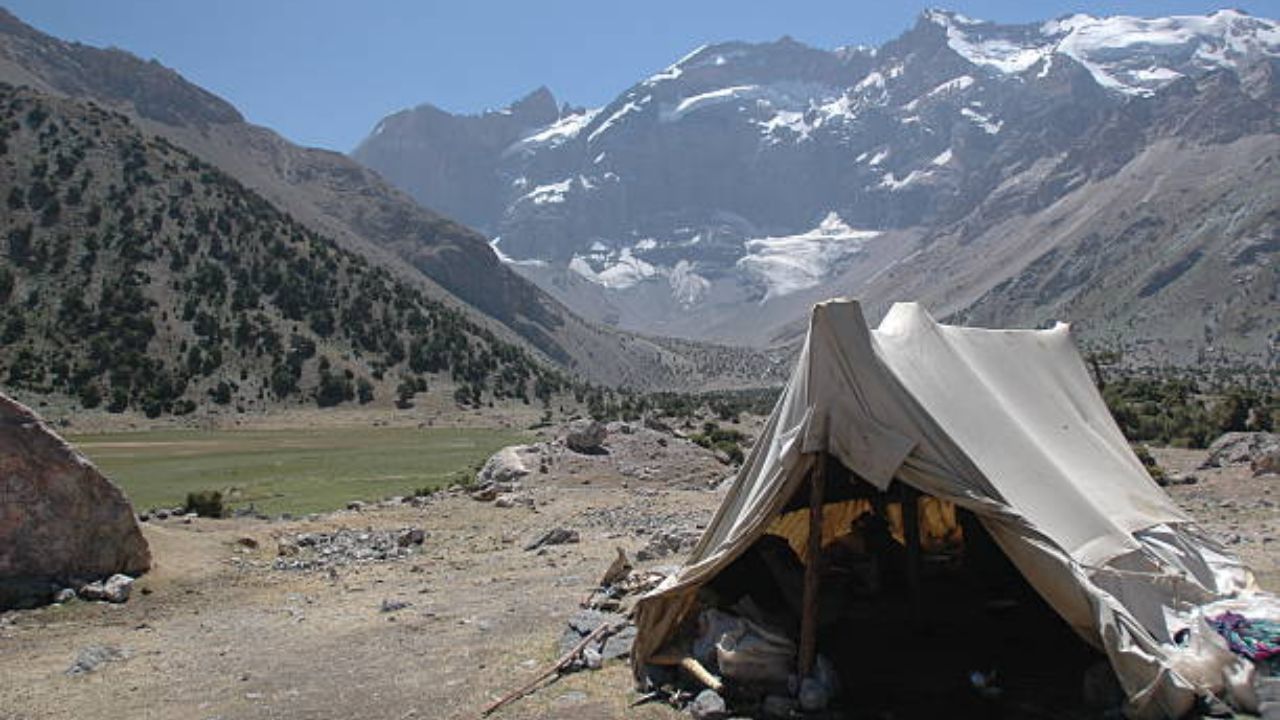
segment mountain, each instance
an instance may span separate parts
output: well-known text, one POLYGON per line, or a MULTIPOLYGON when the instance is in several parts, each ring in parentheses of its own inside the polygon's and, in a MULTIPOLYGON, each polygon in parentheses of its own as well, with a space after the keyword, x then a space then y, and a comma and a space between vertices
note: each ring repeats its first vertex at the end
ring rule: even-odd
POLYGON ((1210 15, 1155 18, 1070 16, 1031 25, 998 25, 939 10, 923 13, 912 29, 880 47, 822 50, 786 38, 770 43, 731 42, 703 47, 634 85, 601 109, 561 108, 541 89, 536 114, 519 105, 478 116, 454 116, 427 105, 383 119, 353 154, 429 207, 465 214, 512 266, 585 316, 637 331, 763 345, 795 338, 797 322, 812 301, 839 294, 858 295, 876 313, 896 299, 924 300, 936 314, 974 322, 1036 324, 1055 317, 1073 321, 1086 340, 1123 344, 1144 362, 1190 362, 1209 355, 1273 363, 1279 355, 1276 255, 1280 248, 1278 68, 1280 24, 1227 9, 1210 15), (485 204, 461 202, 483 194, 485 204))
POLYGON ((85 407, 132 408, 150 415, 189 413, 199 406, 230 405, 245 409, 309 401, 324 406, 410 394, 443 384, 465 405, 497 398, 546 399, 569 385, 566 378, 466 316, 291 218, 229 176, 163 138, 145 134, 126 116, 99 106, 0 83, 0 194, 7 210, 0 217, 0 379, 11 388, 76 396, 85 407))
POLYGON ((0 9, 0 80, 52 95, 90 101, 130 116, 142 133, 158 135, 210 163, 313 231, 389 270, 402 281, 462 313, 507 341, 528 345, 540 355, 591 380, 612 385, 677 388, 759 381, 779 373, 777 357, 728 348, 657 341, 589 324, 499 260, 484 237, 450 219, 426 210, 367 168, 338 153, 293 145, 272 131, 246 122, 234 107, 153 60, 146 62, 122 50, 96 48, 47 36, 0 9))

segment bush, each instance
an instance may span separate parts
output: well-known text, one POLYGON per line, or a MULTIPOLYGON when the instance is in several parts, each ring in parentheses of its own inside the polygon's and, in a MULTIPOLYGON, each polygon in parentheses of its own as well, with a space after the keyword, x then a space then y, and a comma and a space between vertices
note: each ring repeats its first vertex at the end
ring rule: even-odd
POLYGON ((184 507, 186 513, 194 513, 201 517, 220 518, 224 516, 226 510, 224 506, 222 492, 214 490, 207 490, 188 493, 184 507))

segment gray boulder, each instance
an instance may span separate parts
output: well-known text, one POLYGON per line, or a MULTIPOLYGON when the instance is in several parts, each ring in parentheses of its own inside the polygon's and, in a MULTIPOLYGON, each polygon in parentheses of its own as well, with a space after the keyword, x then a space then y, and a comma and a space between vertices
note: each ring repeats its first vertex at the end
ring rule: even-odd
POLYGON ((565 439, 566 447, 577 452, 587 454, 598 454, 603 452, 603 444, 608 434, 607 428, 604 424, 594 420, 578 420, 570 424, 565 439))
POLYGON ((1250 464, 1254 459, 1280 452, 1280 434, 1265 432, 1229 432, 1221 436, 1210 445, 1208 457, 1202 465, 1203 468, 1224 467, 1250 464))
POLYGON ((724 720, 727 716, 727 707, 723 698, 713 690, 705 689, 697 695, 689 707, 689 711, 694 720, 724 720))
POLYGON ((131 504, 120 490, 28 408, 0 392, 0 610, 49 602, 54 591, 78 578, 100 578, 120 574, 138 576, 150 569, 151 555, 131 504), (53 585, 52 590, 32 596, 29 588, 53 585))
POLYGON ((527 446, 509 446, 503 448, 489 458, 478 473, 476 479, 478 484, 483 485, 505 483, 513 483, 530 473, 521 456, 521 452, 527 446))

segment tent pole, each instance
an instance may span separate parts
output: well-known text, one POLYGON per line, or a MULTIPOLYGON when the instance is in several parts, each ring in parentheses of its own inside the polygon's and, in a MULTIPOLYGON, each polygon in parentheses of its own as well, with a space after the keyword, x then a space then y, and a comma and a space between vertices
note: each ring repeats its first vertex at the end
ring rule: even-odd
POLYGON ((919 491, 913 487, 903 484, 902 489, 902 511, 905 546, 906 577, 913 611, 917 618, 921 615, 921 578, 920 574, 921 550, 919 512, 919 491))
POLYGON ((804 580, 804 590, 798 662, 799 677, 803 678, 811 675, 816 661, 819 594, 821 577, 820 573, 822 526, 824 494, 828 457, 824 451, 816 458, 810 478, 810 501, 809 532, 804 580))

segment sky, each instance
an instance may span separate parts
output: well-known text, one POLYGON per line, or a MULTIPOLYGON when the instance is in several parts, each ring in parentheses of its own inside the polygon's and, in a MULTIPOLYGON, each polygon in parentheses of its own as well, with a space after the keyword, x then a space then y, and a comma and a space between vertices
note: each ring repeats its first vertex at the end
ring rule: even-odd
POLYGON ((270 127, 296 143, 347 152, 354 148, 382 116, 427 102, 453 112, 475 113, 504 106, 543 84, 562 102, 589 107, 602 105, 634 83, 667 66, 701 44, 731 40, 768 41, 787 35, 813 46, 878 45, 906 31, 925 7, 944 7, 972 17, 1003 22, 1031 22, 1073 13, 1142 15, 1203 14, 1228 5, 1266 18, 1280 16, 1280 0, 1201 2, 1190 0, 1149 0, 1074 2, 1057 0, 962 0, 925 2, 873 0, 447 0, 203 0, 8 0, 8 9, 38 29, 64 39, 125 49, 145 59, 155 59, 234 104, 251 122, 270 127))

